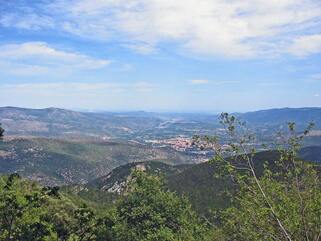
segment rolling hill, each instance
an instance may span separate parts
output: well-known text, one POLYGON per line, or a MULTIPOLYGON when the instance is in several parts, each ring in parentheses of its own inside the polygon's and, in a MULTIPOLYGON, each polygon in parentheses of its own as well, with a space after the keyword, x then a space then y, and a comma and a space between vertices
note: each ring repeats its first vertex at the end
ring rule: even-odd
MULTIPOLYGON (((198 164, 182 165, 172 166, 164 163, 154 162, 140 162, 127 164, 114 169, 107 175, 103 176, 83 185, 77 185, 66 187, 63 190, 70 195, 80 197, 84 202, 89 202, 97 206, 101 204, 109 203, 117 199, 125 188, 127 181, 130 177, 130 174, 133 169, 138 169, 143 170, 151 174, 161 174, 164 178, 169 189, 176 192, 181 195, 188 197, 193 207, 201 214, 208 214, 212 208, 218 209, 230 206, 230 199, 229 195, 226 191, 235 191, 236 187, 228 177, 214 177, 217 170, 217 166, 211 162, 207 162, 198 164)), ((262 175, 264 161, 270 163, 272 169, 276 167, 271 163, 279 157, 277 151, 266 151, 255 154, 254 163, 258 175, 262 175)), ((321 147, 314 147, 313 152, 308 148, 304 148, 300 151, 301 157, 307 158, 307 160, 315 160, 321 151, 321 147)))
POLYGON ((244 113, 238 114, 240 118, 252 125, 280 125, 284 124, 288 122, 294 122, 300 126, 306 126, 310 122, 314 122, 317 128, 321 128, 321 108, 316 107, 314 108, 284 108, 274 109, 262 110, 244 113))
POLYGON ((159 124, 162 121, 153 117, 128 116, 128 115, 113 113, 91 113, 79 112, 55 108, 37 109, 31 109, 12 107, 2 107, 0 110, 0 120, 8 135, 30 136, 51 137, 77 137, 81 136, 92 137, 103 137, 107 139, 109 138, 126 137, 143 129, 153 128, 159 124))
POLYGON ((84 183, 107 174, 113 169, 119 166, 132 162, 137 162, 153 160, 171 164, 192 163, 198 161, 192 156, 186 155, 168 148, 153 148, 135 143, 110 142, 110 141, 101 142, 87 141, 72 141, 55 139, 39 138, 15 138, 11 139, 6 139, 0 143, 0 174, 18 172, 23 176, 39 181, 40 183, 48 185, 62 185, 76 183, 84 183))
MULTIPOLYGON (((150 139, 156 139, 169 138, 181 135, 185 136, 217 134, 217 130, 221 127, 218 121, 218 115, 211 114, 181 113, 162 113, 140 112, 124 112, 120 113, 112 112, 102 112, 98 113, 90 112, 79 112, 55 108, 39 109, 31 109, 12 107, 0 107, 0 121, 6 130, 7 135, 70 138, 115 139, 144 141, 150 139)), ((234 114, 248 123, 249 127, 253 127, 263 139, 267 136, 273 134, 288 122, 295 121, 300 129, 306 126, 309 122, 315 121, 317 131, 321 129, 321 108, 282 108, 234 114)))

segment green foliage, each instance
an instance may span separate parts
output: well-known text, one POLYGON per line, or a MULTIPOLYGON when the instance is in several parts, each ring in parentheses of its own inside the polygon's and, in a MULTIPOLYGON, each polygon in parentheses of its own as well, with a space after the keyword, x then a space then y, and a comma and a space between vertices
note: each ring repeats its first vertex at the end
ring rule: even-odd
POLYGON ((93 210, 85 205, 84 205, 75 210, 74 213, 75 222, 74 223, 71 227, 71 234, 68 240, 71 241, 82 241, 82 240, 86 241, 103 240, 107 241, 111 239, 107 238, 109 237, 109 232, 106 231, 106 226, 102 218, 97 218, 93 210))
POLYGON ((201 225, 195 213, 193 212, 189 203, 186 198, 180 198, 174 193, 167 190, 161 178, 156 176, 146 174, 140 171, 134 171, 127 192, 123 199, 117 203, 115 211, 115 224, 113 230, 116 240, 123 241, 131 240, 132 241, 151 241, 162 240, 166 241, 183 240, 205 240, 205 227, 201 225))
POLYGON ((60 195, 58 187, 42 187, 32 182, 20 178, 18 174, 12 174, 12 175, 0 178, 0 240, 12 240, 16 241, 37 240, 66 240, 70 241, 93 240, 108 240, 97 238, 106 233, 102 221, 96 215, 93 210, 85 206, 77 207, 62 195, 60 195))
POLYGON ((193 211, 187 199, 179 197, 174 193, 167 190, 162 178, 139 171, 135 171, 131 176, 125 195, 116 204, 113 208, 106 209, 97 215, 96 211, 84 204, 79 205, 72 201, 59 191, 59 187, 42 187, 35 183, 20 178, 18 174, 0 177, 0 239, 5 241, 14 240, 51 240, 82 241, 117 241, 139 240, 146 241, 159 240, 182 241, 211 240, 209 229, 204 225, 193 211))
POLYGON ((1 127, 1 122, 0 124, 0 140, 3 138, 5 130, 1 127))
POLYGON ((40 206, 45 202, 45 198, 40 188, 25 181, 21 181, 19 175, 13 174, 8 177, 0 179, 0 227, 2 231, 0 235, 0 240, 50 240, 57 236, 56 235, 51 224, 46 219, 46 214, 40 206))
MULTIPOLYGON (((320 235, 321 211, 320 202, 321 204, 321 183, 315 170, 310 166, 303 163, 299 180, 299 189, 296 180, 292 177, 286 180, 281 180, 268 170, 260 180, 260 183, 275 213, 284 226, 284 227, 290 235, 291 240, 318 240, 318 235, 320 235)), ((255 182, 251 182, 248 186, 243 185, 240 193, 236 196, 234 206, 228 209, 224 214, 224 233, 235 240, 285 240, 284 235, 270 209, 255 182)))
POLYGON ((279 143, 273 144, 278 147, 279 158, 274 159, 273 168, 266 163, 263 167, 263 173, 258 175, 254 160, 257 151, 248 145, 254 138, 247 130, 245 124, 234 117, 227 114, 223 113, 221 117, 221 121, 230 137, 228 153, 234 155, 228 159, 223 155, 221 150, 217 151, 217 156, 212 160, 222 167, 221 172, 222 175, 229 175, 238 186, 240 192, 232 198, 234 205, 221 213, 220 218, 222 230, 227 240, 287 240, 291 241, 298 240, 319 240, 320 236, 321 210, 321 184, 319 174, 315 166, 309 163, 298 160, 298 152, 301 147, 301 143, 303 139, 309 132, 313 126, 311 123, 302 133, 296 134, 295 123, 288 123, 288 133, 282 133, 278 138, 279 143))

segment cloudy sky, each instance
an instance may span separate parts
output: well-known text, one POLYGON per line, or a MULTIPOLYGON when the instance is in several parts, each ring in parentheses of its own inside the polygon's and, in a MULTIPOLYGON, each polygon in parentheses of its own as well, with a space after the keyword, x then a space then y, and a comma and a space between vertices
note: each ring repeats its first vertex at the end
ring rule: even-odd
POLYGON ((0 0, 0 106, 17 106, 39 108, 51 106, 76 109, 115 110, 179 111, 242 111, 276 107, 321 106, 321 0, 130 0, 0 0))

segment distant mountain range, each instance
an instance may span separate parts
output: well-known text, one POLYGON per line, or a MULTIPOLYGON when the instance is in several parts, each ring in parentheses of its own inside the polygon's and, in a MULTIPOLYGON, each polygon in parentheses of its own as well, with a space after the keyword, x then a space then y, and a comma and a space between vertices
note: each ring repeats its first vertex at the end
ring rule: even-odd
MULTIPOLYGON (((132 112, 117 113, 107 112, 100 113, 84 112, 79 112, 55 108, 39 109, 30 109, 11 107, 0 107, 0 121, 3 125, 8 135, 19 135, 49 137, 81 137, 123 139, 127 140, 132 139, 142 140, 160 138, 166 138, 181 135, 191 136, 197 134, 213 134, 219 126, 218 115, 202 114, 132 112)), ((321 129, 321 108, 283 108, 281 109, 275 109, 265 110, 236 114, 239 118, 247 122, 249 126, 262 127, 270 126, 272 130, 289 122, 296 122, 300 129, 312 121, 316 124, 316 129, 321 129)))
POLYGON ((85 136, 90 137, 103 136, 107 138, 127 136, 133 132, 139 132, 142 128, 147 129, 158 125, 161 121, 160 119, 154 118, 134 116, 130 116, 122 114, 78 112, 56 108, 38 109, 30 109, 11 107, 2 107, 0 110, 0 119, 8 135, 22 135, 50 137, 68 137, 85 136))
POLYGON ((315 122, 316 126, 320 128, 321 120, 321 108, 313 107, 305 108, 286 108, 274 109, 262 110, 250 112, 239 114, 241 118, 249 123, 258 125, 263 124, 283 124, 287 122, 294 122, 300 125, 306 125, 310 122, 315 122))

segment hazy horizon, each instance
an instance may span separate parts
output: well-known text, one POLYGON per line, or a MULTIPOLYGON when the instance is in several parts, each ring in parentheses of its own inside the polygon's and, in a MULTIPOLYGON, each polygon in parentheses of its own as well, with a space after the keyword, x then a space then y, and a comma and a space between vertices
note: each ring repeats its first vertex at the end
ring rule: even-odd
POLYGON ((100 113, 106 112, 107 113, 127 113, 131 112, 136 113, 143 112, 147 113, 172 114, 196 114, 211 115, 215 115, 219 114, 223 112, 234 113, 241 113, 261 111, 267 110, 280 109, 293 109, 316 108, 321 108, 321 107, 313 106, 309 106, 287 107, 274 107, 262 109, 245 110, 241 111, 227 110, 161 110, 153 109, 149 110, 137 109, 92 109, 70 108, 52 106, 42 107, 36 108, 38 107, 18 106, 0 106, 0 108, 12 108, 31 109, 40 110, 53 108, 54 109, 59 109, 75 111, 77 112, 100 113))

